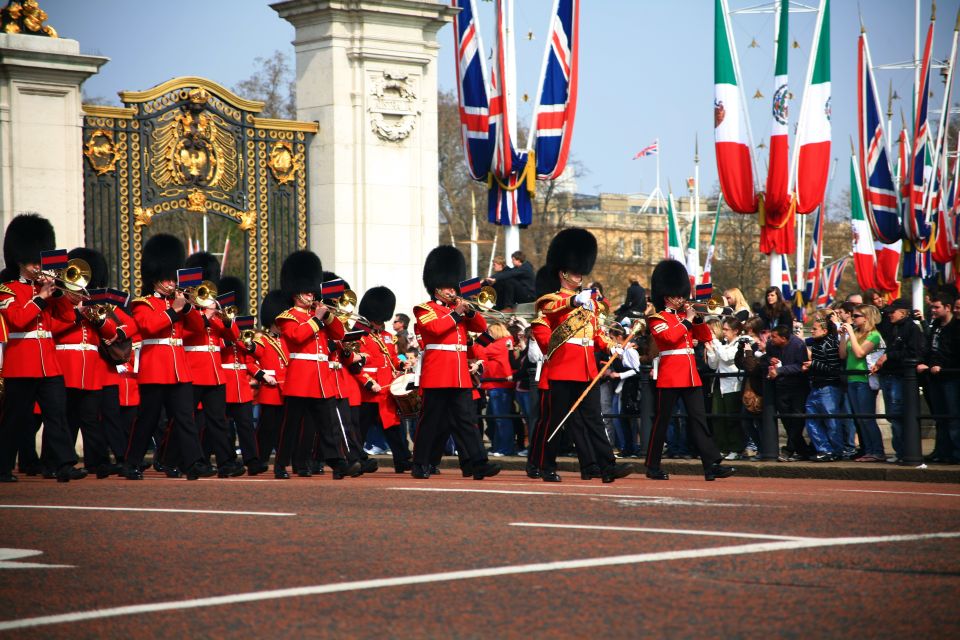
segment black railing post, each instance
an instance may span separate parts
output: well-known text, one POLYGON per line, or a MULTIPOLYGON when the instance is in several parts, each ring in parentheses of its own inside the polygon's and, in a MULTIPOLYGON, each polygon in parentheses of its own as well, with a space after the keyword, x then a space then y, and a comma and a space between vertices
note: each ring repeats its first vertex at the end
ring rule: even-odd
POLYGON ((777 460, 779 456, 779 436, 776 417, 776 397, 775 382, 771 379, 764 377, 763 382, 763 402, 761 418, 760 439, 760 447, 759 456, 761 460, 777 460))
POLYGON ((640 376, 639 385, 641 409, 640 412, 640 418, 639 451, 643 452, 647 452, 652 429, 652 424, 655 407, 653 383, 651 376, 651 370, 646 367, 641 367, 639 374, 640 376))
POLYGON ((923 462, 921 441, 919 407, 919 389, 916 368, 917 362, 913 360, 906 360, 902 379, 903 389, 903 449, 902 460, 905 465, 918 465, 923 462))

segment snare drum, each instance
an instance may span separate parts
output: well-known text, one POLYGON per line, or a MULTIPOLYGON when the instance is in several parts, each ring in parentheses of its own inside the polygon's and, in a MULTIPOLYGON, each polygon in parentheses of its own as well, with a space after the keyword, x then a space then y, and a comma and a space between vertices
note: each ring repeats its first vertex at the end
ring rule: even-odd
POLYGON ((402 417, 409 417, 418 415, 421 404, 421 399, 417 389, 413 387, 414 379, 414 373, 405 373, 394 379, 390 386, 390 393, 397 405, 399 413, 402 417))

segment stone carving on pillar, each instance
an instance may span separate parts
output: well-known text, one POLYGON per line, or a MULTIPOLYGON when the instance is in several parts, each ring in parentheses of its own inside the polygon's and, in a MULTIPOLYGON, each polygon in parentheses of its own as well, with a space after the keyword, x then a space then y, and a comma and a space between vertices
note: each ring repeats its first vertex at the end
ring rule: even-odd
POLYGON ((384 70, 381 74, 371 75, 371 104, 368 108, 372 130, 382 141, 399 142, 409 137, 413 130, 420 114, 416 92, 408 74, 384 70))

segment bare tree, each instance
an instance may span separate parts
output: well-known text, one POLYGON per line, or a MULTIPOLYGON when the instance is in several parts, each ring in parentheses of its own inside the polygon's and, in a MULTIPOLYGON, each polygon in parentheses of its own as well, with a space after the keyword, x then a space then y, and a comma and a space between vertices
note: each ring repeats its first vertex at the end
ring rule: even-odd
POLYGON ((768 257, 759 251, 759 227, 756 215, 740 214, 732 212, 723 212, 718 240, 718 255, 714 256, 711 269, 712 279, 716 288, 740 287, 748 301, 760 300, 769 280, 768 257))
POLYGON ((258 57, 254 60, 254 70, 250 77, 240 82, 234 87, 234 91, 245 98, 264 102, 264 108, 260 116, 270 118, 296 119, 295 82, 287 54, 277 50, 268 58, 258 57))

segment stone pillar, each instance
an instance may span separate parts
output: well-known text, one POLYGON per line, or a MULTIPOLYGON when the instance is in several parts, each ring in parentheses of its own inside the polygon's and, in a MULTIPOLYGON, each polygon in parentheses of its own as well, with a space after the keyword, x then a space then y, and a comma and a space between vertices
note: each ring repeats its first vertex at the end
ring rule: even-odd
POLYGON ((43 36, 0 33, 0 228, 0 237, 12 217, 21 212, 35 211, 50 219, 56 231, 58 248, 70 249, 84 245, 81 84, 109 60, 105 57, 81 55, 78 41, 43 36))
POLYGON ((288 0, 271 6, 296 28, 297 119, 320 122, 309 151, 308 186, 311 248, 319 254, 325 267, 346 279, 359 294, 372 286, 387 285, 397 294, 397 311, 409 313, 412 305, 427 299, 421 280, 424 257, 438 242, 437 55, 436 32, 455 15, 450 6, 429 0, 288 0))

